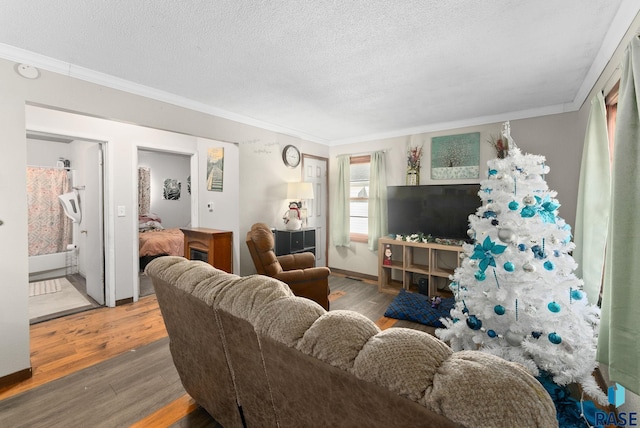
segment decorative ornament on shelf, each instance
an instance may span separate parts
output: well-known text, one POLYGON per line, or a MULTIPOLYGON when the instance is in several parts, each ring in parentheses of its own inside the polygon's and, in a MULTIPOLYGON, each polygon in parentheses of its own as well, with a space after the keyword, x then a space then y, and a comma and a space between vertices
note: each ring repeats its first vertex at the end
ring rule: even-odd
POLYGON ((391 245, 387 244, 385 246, 383 265, 392 265, 392 254, 391 245))
POLYGON ((420 185, 420 172, 422 152, 422 147, 416 147, 408 147, 407 167, 406 184, 409 185, 420 185))

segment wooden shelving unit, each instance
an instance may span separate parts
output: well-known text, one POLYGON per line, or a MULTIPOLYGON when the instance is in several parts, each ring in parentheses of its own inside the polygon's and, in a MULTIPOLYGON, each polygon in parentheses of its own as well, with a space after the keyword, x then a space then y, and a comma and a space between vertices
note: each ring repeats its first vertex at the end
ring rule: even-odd
POLYGON ((379 241, 378 280, 378 290, 382 292, 396 294, 402 289, 409 291, 417 291, 414 279, 421 277, 427 278, 429 286, 428 293, 430 297, 438 294, 436 283, 436 278, 448 278, 460 264, 460 254, 463 250, 461 246, 446 245, 434 243, 422 243, 401 241, 382 237, 379 241), (391 264, 385 264, 385 250, 388 244, 392 251, 391 264), (451 261, 445 265, 441 262, 442 257, 446 257, 451 261))

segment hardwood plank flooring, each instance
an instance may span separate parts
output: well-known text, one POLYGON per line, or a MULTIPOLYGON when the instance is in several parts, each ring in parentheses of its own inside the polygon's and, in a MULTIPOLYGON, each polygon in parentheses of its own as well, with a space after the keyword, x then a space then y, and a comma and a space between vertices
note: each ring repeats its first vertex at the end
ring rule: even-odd
MULTIPOLYGON (((13 427, 126 426, 217 427, 221 426, 188 396, 181 385, 170 355, 166 330, 154 295, 150 295, 137 302, 112 308, 102 308, 63 317, 31 326, 31 361, 33 369, 32 378, 0 390, 0 425, 13 427)), ((378 324, 382 329, 401 326, 422 329, 426 326, 382 317, 394 295, 378 293, 376 284, 368 280, 357 280, 341 275, 330 275, 332 295, 331 310, 348 309, 359 312, 378 324)))

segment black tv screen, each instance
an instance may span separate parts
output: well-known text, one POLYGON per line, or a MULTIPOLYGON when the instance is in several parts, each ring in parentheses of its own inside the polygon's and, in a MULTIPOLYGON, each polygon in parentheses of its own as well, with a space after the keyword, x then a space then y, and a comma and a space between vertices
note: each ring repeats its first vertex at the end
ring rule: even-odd
POLYGON ((394 186, 388 186, 387 190, 388 206, 388 225, 389 233, 405 235, 416 233, 430 234, 435 238, 441 238, 463 240, 468 240, 468 216, 476 212, 481 203, 478 193, 480 189, 480 184, 456 184, 450 185, 394 186))

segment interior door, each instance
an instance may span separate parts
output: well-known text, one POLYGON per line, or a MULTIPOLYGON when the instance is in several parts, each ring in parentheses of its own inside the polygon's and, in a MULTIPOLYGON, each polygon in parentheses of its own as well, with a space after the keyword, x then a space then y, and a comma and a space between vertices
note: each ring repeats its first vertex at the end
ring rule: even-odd
POLYGON ((85 253, 82 258, 84 264, 83 269, 86 280, 87 294, 103 306, 105 302, 104 267, 103 196, 103 155, 101 143, 89 144, 84 153, 83 161, 86 166, 86 173, 84 179, 84 190, 80 190, 81 201, 80 203, 83 210, 83 216, 80 225, 80 239, 79 250, 85 253))
POLYGON ((328 166, 328 159, 307 155, 303 155, 302 164, 302 181, 314 183, 314 199, 307 202, 308 227, 312 227, 316 229, 316 266, 327 266, 327 247, 328 225, 327 219, 328 211, 328 200, 327 196, 328 180, 327 168, 328 166))

